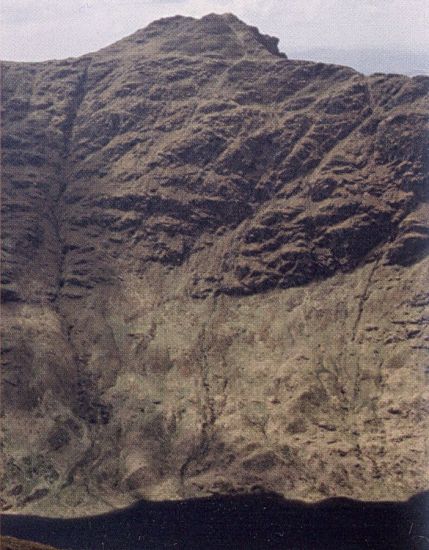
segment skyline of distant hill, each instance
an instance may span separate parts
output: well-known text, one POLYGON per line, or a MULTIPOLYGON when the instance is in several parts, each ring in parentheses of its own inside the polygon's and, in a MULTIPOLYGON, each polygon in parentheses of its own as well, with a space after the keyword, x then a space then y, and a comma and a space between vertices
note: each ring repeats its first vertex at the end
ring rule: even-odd
POLYGON ((350 49, 320 48, 297 49, 284 47, 284 50, 290 59, 302 59, 349 66, 365 74, 370 74, 378 72, 404 74, 410 76, 421 74, 429 75, 429 52, 423 52, 400 50, 395 52, 391 50, 374 48, 350 49))

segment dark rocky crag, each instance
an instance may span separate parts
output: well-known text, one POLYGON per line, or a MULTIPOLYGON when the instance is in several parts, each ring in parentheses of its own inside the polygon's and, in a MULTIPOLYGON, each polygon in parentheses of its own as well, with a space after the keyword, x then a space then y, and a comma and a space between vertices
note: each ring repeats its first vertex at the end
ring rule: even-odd
POLYGON ((3 63, 2 95, 3 215, 2 243, 3 357, 2 407, 3 453, 2 499, 4 510, 68 516, 106 511, 143 498, 159 500, 266 490, 309 502, 336 495, 375 500, 403 500, 427 487, 425 445, 427 402, 424 388, 428 357, 426 252, 428 239, 427 172, 427 78, 377 74, 365 77, 350 68, 288 59, 278 51, 276 41, 230 15, 210 15, 198 20, 182 17, 166 18, 103 50, 75 59, 37 63, 3 63))

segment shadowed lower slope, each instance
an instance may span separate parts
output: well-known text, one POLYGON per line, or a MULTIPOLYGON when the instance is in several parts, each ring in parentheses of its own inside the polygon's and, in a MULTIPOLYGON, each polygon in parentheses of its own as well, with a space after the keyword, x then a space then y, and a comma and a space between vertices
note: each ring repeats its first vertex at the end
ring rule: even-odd
POLYGON ((55 548, 37 543, 14 538, 15 537, 0 536, 0 546, 1 550, 56 550, 55 548))

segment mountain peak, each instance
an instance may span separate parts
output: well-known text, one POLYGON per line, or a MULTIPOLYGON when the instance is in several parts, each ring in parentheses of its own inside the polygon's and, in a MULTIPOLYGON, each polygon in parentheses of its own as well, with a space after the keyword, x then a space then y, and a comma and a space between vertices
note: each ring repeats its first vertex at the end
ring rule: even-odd
POLYGON ((144 50, 151 53, 168 54, 173 51, 188 55, 222 56, 227 58, 272 56, 287 57, 278 50, 279 39, 268 35, 261 34, 257 27, 247 25, 232 13, 219 14, 211 13, 199 19, 182 16, 174 16, 157 20, 123 40, 106 49, 115 49, 119 46, 132 43, 134 49, 137 43, 144 50))

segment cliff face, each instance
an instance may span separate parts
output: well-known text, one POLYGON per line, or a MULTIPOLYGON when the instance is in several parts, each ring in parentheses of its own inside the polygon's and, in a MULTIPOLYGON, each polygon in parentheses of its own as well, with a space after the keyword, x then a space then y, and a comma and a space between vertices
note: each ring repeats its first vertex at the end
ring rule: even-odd
POLYGON ((196 19, 178 17, 162 20, 97 53, 63 61, 3 64, 3 380, 3 505, 6 510, 67 515, 104 511, 140 499, 173 499, 264 490, 307 501, 341 495, 369 499, 404 499, 427 487, 425 449, 425 370, 428 345, 426 252, 428 233, 426 133, 428 78, 375 74, 367 78, 349 68, 288 59, 277 50, 277 41, 229 15, 196 19))

